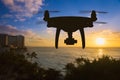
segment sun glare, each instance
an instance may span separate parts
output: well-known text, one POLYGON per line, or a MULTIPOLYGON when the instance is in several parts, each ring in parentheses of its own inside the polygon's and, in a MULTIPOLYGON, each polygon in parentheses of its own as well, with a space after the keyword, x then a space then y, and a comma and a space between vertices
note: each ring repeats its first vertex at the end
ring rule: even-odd
POLYGON ((103 38, 96 38, 96 44, 99 45, 104 45, 105 43, 105 39, 103 38))

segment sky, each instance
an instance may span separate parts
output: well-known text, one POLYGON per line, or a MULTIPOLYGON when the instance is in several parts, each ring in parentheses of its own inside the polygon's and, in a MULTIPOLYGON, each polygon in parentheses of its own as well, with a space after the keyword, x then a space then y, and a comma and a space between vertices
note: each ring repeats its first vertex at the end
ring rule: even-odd
MULTIPOLYGON (((86 44, 87 47, 120 47, 120 9, 120 0, 0 0, 0 33, 4 33, 12 35, 21 35, 25 36, 25 45, 28 46, 54 46, 55 32, 56 29, 54 28, 47 28, 47 24, 45 23, 37 24, 38 21, 43 21, 44 10, 57 10, 61 12, 57 13, 50 13, 50 17, 59 16, 83 16, 88 17, 91 15, 88 13, 80 13, 80 11, 84 10, 88 10, 105 11, 109 13, 105 14, 97 14, 98 21, 107 22, 107 24, 98 24, 94 23, 94 27, 92 28, 85 28, 86 44), (105 44, 103 45, 99 45, 95 43, 95 40, 98 38, 102 38, 105 40, 105 44), (41 13, 38 12, 42 11, 41 12, 41 13)), ((72 46, 66 46, 64 43, 64 39, 68 38, 66 32, 62 31, 60 35, 59 46, 63 46, 70 47, 72 46)), ((77 41, 79 42, 71 47, 73 47, 77 46, 78 47, 80 46, 81 48, 81 37, 79 31, 75 31, 73 35, 75 39, 79 40, 77 41)))

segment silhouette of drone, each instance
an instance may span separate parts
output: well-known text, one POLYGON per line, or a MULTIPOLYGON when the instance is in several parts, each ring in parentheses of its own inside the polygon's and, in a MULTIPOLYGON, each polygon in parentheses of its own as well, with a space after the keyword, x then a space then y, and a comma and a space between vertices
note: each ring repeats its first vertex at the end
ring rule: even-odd
MULTIPOLYGON (((91 17, 87 17, 73 16, 65 16, 55 17, 51 17, 49 16, 49 12, 50 11, 46 10, 45 9, 44 16, 43 20, 47 22, 47 27, 52 27, 56 28, 55 44, 55 47, 58 48, 58 44, 59 38, 60 30, 62 30, 68 33, 68 39, 67 37, 64 41, 65 44, 66 42, 66 45, 73 45, 78 42, 77 41, 77 40, 74 39, 72 35, 72 33, 76 31, 77 30, 79 30, 81 34, 82 43, 82 47, 84 50, 85 46, 85 37, 84 28, 91 27, 93 27, 93 21, 94 23, 97 19, 96 15, 96 11, 94 10, 92 10, 91 15, 91 17)), ((105 13, 104 11, 103 13, 105 13)))

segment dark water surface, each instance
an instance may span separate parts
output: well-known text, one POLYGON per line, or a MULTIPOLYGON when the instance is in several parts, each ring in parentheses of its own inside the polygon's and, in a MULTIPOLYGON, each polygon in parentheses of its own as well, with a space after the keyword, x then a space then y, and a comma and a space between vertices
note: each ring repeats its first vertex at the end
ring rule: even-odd
POLYGON ((112 57, 115 58, 120 58, 120 48, 88 48, 84 49, 78 48, 64 48, 66 47, 62 48, 64 47, 57 49, 56 49, 53 47, 29 47, 28 50, 28 52, 35 52, 37 53, 37 57, 38 57, 37 61, 41 63, 39 64, 43 66, 43 67, 50 68, 59 69, 59 70, 64 68, 65 65, 70 62, 74 62, 75 59, 80 57, 83 56, 81 57, 86 57, 90 59, 99 58, 97 57, 102 57, 103 55, 107 55, 112 57))

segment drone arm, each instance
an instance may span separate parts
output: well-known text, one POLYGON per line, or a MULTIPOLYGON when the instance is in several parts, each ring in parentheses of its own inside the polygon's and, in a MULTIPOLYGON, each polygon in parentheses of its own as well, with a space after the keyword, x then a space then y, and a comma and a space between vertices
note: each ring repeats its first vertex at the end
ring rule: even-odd
POLYGON ((44 14, 44 16, 43 20, 46 21, 49 19, 49 11, 47 9, 44 14))
POLYGON ((84 50, 85 46, 85 38, 84 29, 82 28, 80 30, 79 28, 81 35, 82 43, 82 47, 84 50))
POLYGON ((58 44, 60 31, 60 28, 57 28, 56 31, 55 43, 55 47, 58 48, 58 44))
POLYGON ((91 14, 91 19, 92 21, 96 21, 97 20, 96 11, 93 10, 91 14))

